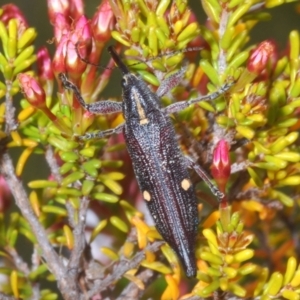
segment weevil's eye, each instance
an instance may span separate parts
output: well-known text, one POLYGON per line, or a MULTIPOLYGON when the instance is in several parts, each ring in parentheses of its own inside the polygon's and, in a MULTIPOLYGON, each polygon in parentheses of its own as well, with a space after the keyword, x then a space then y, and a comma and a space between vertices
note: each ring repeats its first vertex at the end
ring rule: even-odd
POLYGON ((124 89, 127 85, 127 80, 123 78, 121 81, 121 84, 124 89))

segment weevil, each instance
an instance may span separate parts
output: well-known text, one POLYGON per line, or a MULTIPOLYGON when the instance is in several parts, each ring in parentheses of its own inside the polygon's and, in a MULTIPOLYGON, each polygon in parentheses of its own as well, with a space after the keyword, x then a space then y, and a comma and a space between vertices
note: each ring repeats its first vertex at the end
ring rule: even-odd
POLYGON ((77 87, 68 80, 64 74, 59 75, 65 88, 72 90, 83 108, 92 113, 99 114, 106 114, 122 112, 125 122, 113 129, 86 134, 83 138, 87 139, 94 138, 103 138, 112 134, 123 132, 127 148, 132 161, 134 171, 142 195, 154 220, 157 229, 166 242, 171 246, 178 256, 188 277, 196 277, 195 245, 199 221, 195 191, 188 172, 188 168, 193 168, 206 183, 217 197, 221 198, 222 194, 212 183, 200 166, 194 163, 192 159, 183 155, 176 139, 176 134, 169 115, 182 110, 195 103, 206 100, 214 100, 230 88, 230 84, 226 84, 219 90, 211 94, 187 101, 176 102, 164 108, 160 106, 160 98, 172 88, 178 84, 182 77, 182 70, 165 80, 158 89, 156 93, 152 92, 145 82, 137 76, 130 72, 112 46, 108 50, 115 63, 122 73, 122 103, 108 100, 87 104, 83 99, 77 87))

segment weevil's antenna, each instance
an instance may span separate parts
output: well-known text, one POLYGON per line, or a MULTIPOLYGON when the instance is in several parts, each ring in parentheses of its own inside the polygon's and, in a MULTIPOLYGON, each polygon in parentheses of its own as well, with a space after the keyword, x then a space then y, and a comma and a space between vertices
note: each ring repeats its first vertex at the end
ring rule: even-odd
POLYGON ((115 63, 116 63, 117 67, 121 70, 124 75, 129 73, 129 71, 125 64, 123 62, 120 57, 115 50, 113 46, 109 46, 107 49, 115 63))
MULTIPOLYGON (((113 46, 109 46, 107 49, 116 65, 121 70, 123 74, 128 74, 129 72, 128 68, 126 66, 123 62, 113 46)), ((78 47, 79 43, 78 42, 75 46, 75 49, 78 56, 82 61, 90 65, 94 66, 98 68, 106 69, 110 69, 111 70, 115 68, 110 67, 105 67, 101 65, 97 64, 91 62, 80 54, 78 47)))
MULTIPOLYGON (((150 57, 146 59, 140 59, 138 60, 140 61, 129 65, 131 67, 137 65, 141 63, 147 63, 155 60, 159 58, 174 56, 174 55, 184 53, 195 52, 199 51, 203 49, 203 47, 189 47, 184 49, 171 51, 170 52, 162 53, 152 57, 150 57)), ((133 57, 135 59, 139 59, 137 58, 133 57)), ((130 56, 129 58, 131 58, 130 56)))
MULTIPOLYGON (((158 55, 144 60, 142 59, 138 62, 129 65, 129 67, 131 67, 139 64, 144 63, 150 62, 158 58, 166 57, 174 55, 181 53, 193 52, 202 50, 204 48, 202 47, 187 47, 189 48, 178 50, 172 51, 165 53, 163 53, 158 55)), ((124 74, 128 74, 129 72, 128 68, 125 65, 121 59, 119 55, 115 50, 113 46, 108 46, 108 51, 116 64, 121 70, 124 74)), ((88 64, 96 67, 99 68, 113 70, 111 69, 115 69, 111 67, 105 67, 101 65, 91 62, 87 59, 81 55, 78 48, 79 42, 75 44, 75 50, 79 58, 84 62, 88 64)))

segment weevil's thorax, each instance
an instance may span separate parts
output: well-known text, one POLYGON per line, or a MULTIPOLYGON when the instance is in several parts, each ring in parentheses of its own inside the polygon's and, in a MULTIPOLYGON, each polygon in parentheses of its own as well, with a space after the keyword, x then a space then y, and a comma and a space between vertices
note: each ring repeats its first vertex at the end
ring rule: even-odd
POLYGON ((158 98, 141 79, 134 75, 129 73, 124 75, 122 80, 123 96, 123 113, 126 120, 134 121, 138 121, 142 124, 146 124, 148 121, 148 116, 154 112, 159 111, 160 107, 158 98))

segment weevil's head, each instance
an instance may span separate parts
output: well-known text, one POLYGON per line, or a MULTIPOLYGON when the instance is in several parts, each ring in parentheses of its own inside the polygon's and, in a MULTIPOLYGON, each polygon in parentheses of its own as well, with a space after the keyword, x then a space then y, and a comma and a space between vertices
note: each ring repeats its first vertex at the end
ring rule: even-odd
POLYGON ((132 73, 128 73, 123 75, 122 81, 123 99, 123 103, 124 117, 127 119, 138 120, 141 125, 148 123, 148 119, 149 115, 155 111, 159 110, 159 100, 155 93, 152 92, 144 81, 132 73))
POLYGON ((114 61, 123 74, 122 82, 123 98, 123 111, 125 119, 138 120, 140 124, 148 124, 148 117, 149 113, 159 109, 159 100, 157 96, 151 91, 144 81, 135 75, 130 72, 127 67, 116 52, 113 47, 109 47, 108 50, 114 61))

